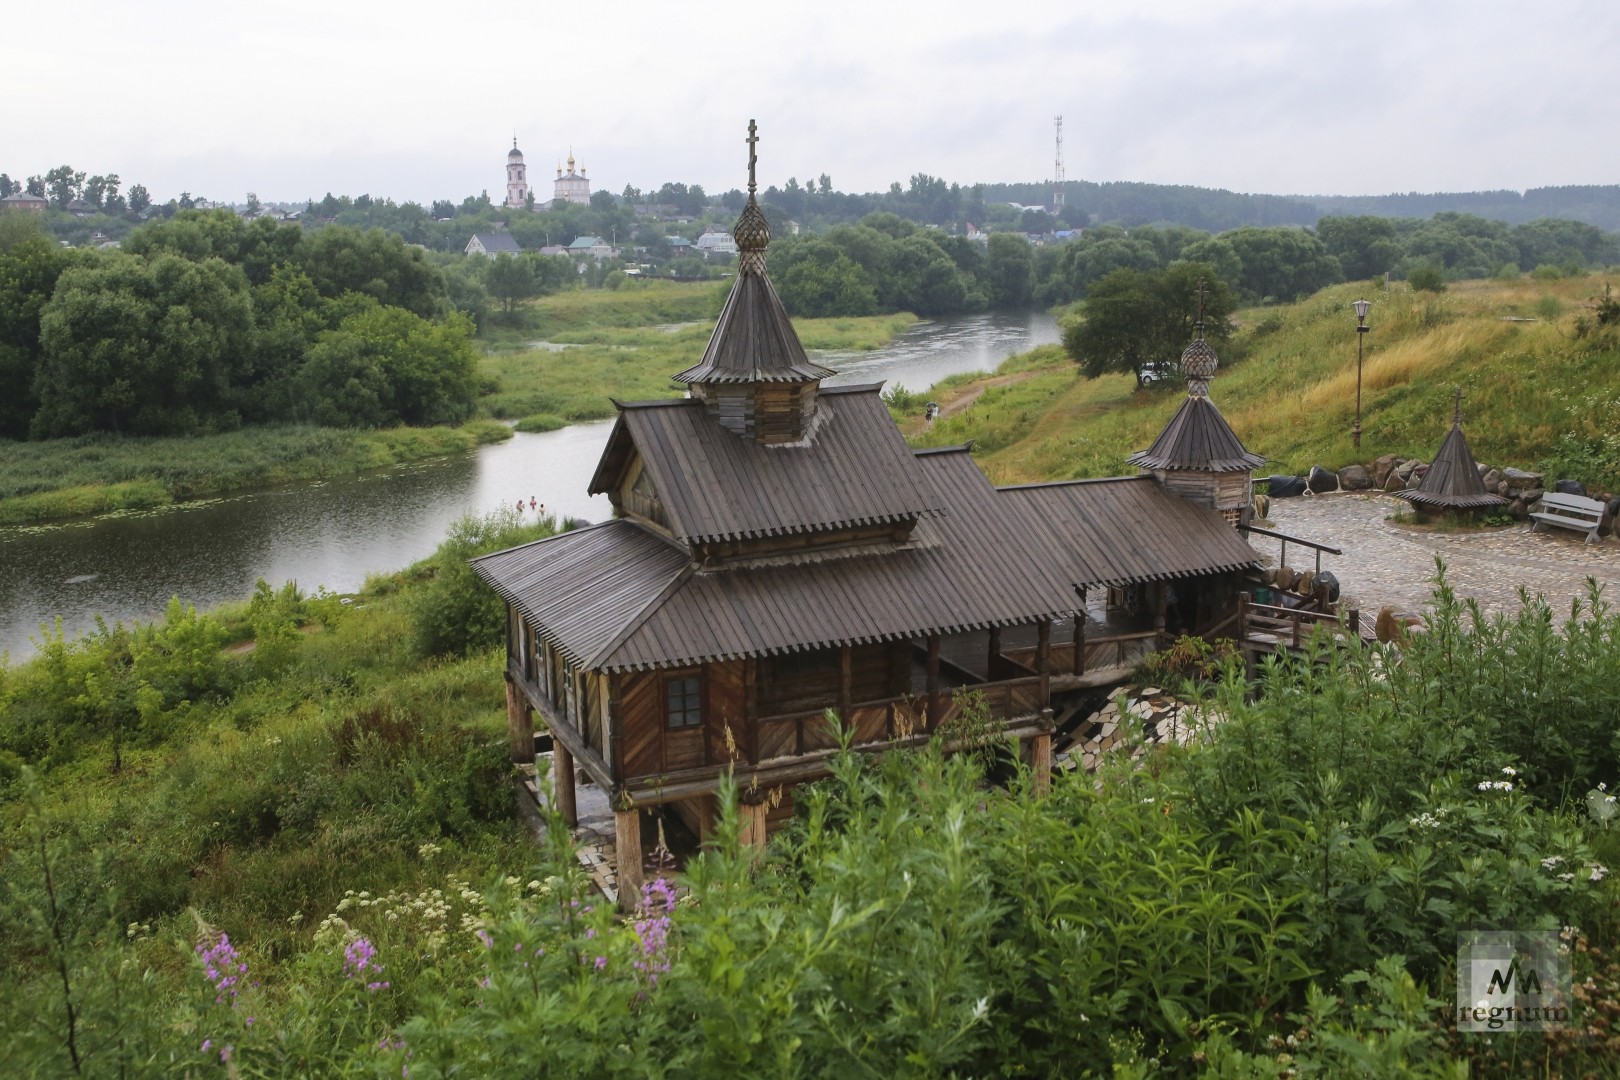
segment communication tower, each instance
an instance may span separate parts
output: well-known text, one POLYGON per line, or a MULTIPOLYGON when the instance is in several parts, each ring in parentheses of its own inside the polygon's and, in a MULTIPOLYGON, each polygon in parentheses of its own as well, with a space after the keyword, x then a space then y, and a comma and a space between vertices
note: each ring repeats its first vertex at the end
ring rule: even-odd
POLYGON ((1055 117, 1056 141, 1056 150, 1053 191, 1053 204, 1054 212, 1060 213, 1064 207, 1064 191, 1065 177, 1063 159, 1063 117, 1059 115, 1055 117))

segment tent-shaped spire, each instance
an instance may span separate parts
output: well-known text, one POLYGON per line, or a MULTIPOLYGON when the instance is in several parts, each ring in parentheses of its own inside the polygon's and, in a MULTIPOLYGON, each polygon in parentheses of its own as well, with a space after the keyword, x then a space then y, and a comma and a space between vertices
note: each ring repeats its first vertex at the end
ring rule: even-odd
POLYGON ((750 146, 748 200, 732 232, 739 251, 739 272, 700 363, 673 376, 678 381, 694 384, 814 383, 836 372, 810 361, 765 270, 765 250, 771 237, 768 223, 755 198, 756 124, 750 120, 748 142, 750 146))
POLYGON ((1504 505, 1509 501, 1486 490, 1480 472, 1460 425, 1461 388, 1455 391, 1454 422, 1418 487, 1395 493, 1396 497, 1405 499, 1415 505, 1445 509, 1474 509, 1504 505))
POLYGON ((1200 282, 1200 310, 1195 339, 1182 354, 1181 367, 1188 384, 1188 397, 1151 446, 1126 458, 1129 463, 1151 470, 1197 471, 1215 473, 1248 472, 1264 464, 1265 457, 1248 452, 1209 397, 1209 383, 1218 368, 1218 356, 1205 339, 1202 312, 1202 286, 1200 282))

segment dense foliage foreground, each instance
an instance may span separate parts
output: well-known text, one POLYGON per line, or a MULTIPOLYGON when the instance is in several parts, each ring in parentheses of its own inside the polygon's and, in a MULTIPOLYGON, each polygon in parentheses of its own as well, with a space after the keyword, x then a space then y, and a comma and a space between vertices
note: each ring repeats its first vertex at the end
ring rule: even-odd
POLYGON ((1488 621, 1441 588, 1427 626, 1400 649, 1345 651, 1271 668, 1253 701, 1235 672, 1200 691, 1215 725, 1201 743, 1088 775, 1058 775, 1046 797, 994 754, 843 755, 832 779, 801 795, 795 824, 760 856, 739 847, 730 811, 717 844, 672 882, 649 885, 640 913, 622 921, 590 891, 557 822, 538 843, 517 821, 502 739, 498 609, 472 587, 466 554, 530 536, 509 520, 463 524, 435 561, 370 587, 354 604, 263 589, 246 608, 214 617, 174 606, 165 624, 48 645, 29 665, 0 671, 0 810, 4 816, 0 1041, 13 1076, 984 1076, 999 1075, 1442 1076, 1606 1074, 1620 1046, 1614 831, 1620 620, 1597 599, 1566 615, 1529 601, 1515 619, 1488 621), (1578 982, 1575 1029, 1543 1035, 1457 1035, 1451 1006, 1457 932, 1475 927, 1563 930, 1578 982), (251 632, 258 645, 242 656, 220 647, 251 632))

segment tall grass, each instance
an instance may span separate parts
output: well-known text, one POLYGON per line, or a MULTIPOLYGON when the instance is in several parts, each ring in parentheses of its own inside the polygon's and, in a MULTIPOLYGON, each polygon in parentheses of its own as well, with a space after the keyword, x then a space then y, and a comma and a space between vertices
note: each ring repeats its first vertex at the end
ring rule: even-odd
MULTIPOLYGON (((1315 464, 1336 467, 1388 453, 1428 459, 1450 425, 1452 389, 1462 386, 1465 428, 1478 459, 1494 464, 1579 469, 1587 485, 1620 490, 1620 348, 1604 336, 1575 337, 1574 320, 1585 302, 1601 292, 1604 279, 1597 276, 1550 282, 1464 282, 1439 297, 1396 288, 1375 294, 1362 372, 1362 446, 1358 455, 1349 433, 1355 417, 1356 332, 1349 304, 1364 287, 1336 286, 1298 304, 1240 312, 1242 327, 1212 387, 1213 397, 1246 446, 1270 458, 1277 472, 1300 472, 1315 464), (1538 317, 1552 294, 1569 314, 1552 320, 1538 317)), ((977 441, 985 470, 1000 482, 1017 482, 1126 473, 1125 456, 1148 446, 1182 400, 1181 386, 1169 385, 1136 391, 1128 375, 1084 380, 1058 350, 1048 348, 1016 359, 1025 381, 988 390, 970 408, 927 431, 924 443, 977 441)))

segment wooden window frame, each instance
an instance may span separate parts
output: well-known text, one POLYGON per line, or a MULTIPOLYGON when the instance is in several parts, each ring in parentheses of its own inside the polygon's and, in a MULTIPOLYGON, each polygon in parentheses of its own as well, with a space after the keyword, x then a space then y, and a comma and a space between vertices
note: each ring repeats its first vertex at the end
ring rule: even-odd
POLYGON ((664 708, 664 730, 672 732, 683 732, 702 729, 705 717, 704 682, 701 670, 686 670, 665 674, 660 680, 660 695, 664 708), (677 711, 672 708, 671 693, 676 683, 689 683, 690 687, 681 689, 682 705, 679 713, 683 721, 678 724, 673 722, 677 711))

